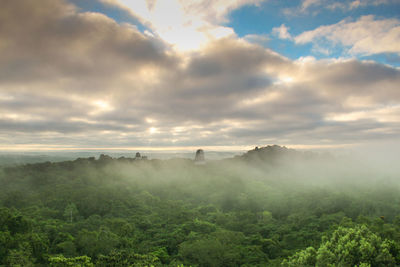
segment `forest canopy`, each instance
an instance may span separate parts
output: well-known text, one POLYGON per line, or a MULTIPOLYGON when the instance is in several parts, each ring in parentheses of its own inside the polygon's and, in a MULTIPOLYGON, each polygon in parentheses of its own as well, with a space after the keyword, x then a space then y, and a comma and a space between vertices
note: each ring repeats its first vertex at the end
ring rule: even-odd
POLYGON ((189 159, 151 160, 125 157, 115 158, 104 155, 98 158, 81 158, 71 161, 38 163, 4 167, 0 168, 0 265, 9 266, 396 266, 400 265, 400 186, 398 173, 380 169, 363 162, 308 152, 302 152, 278 146, 270 146, 255 149, 234 158, 210 161, 199 166, 189 159))

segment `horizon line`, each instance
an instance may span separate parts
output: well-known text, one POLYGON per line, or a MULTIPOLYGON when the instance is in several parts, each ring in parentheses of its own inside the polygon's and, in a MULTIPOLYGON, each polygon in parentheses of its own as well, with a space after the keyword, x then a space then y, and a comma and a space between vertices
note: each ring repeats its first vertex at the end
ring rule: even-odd
POLYGON ((130 146, 112 147, 86 147, 63 145, 50 145, 34 144, 24 145, 18 144, 16 145, 0 145, 0 153, 3 152, 90 152, 113 151, 120 152, 124 151, 128 152, 133 151, 162 152, 174 152, 195 151, 200 148, 204 150, 221 152, 246 151, 253 149, 256 147, 263 147, 271 145, 277 145, 288 148, 306 150, 335 149, 348 148, 358 146, 358 144, 274 144, 252 145, 225 145, 203 146, 200 145, 196 146, 136 146, 128 147, 130 146))

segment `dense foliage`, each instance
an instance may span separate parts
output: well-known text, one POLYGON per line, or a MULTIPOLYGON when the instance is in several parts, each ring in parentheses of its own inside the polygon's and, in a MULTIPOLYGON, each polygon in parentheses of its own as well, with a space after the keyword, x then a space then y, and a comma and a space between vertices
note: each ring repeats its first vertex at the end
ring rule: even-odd
POLYGON ((0 171, 0 265, 13 266, 247 266, 400 266, 400 190, 396 175, 379 172, 360 163, 336 160, 332 157, 303 153, 275 146, 255 150, 233 159, 209 162, 205 165, 196 165, 190 160, 137 160, 125 158, 113 159, 106 156, 54 163, 27 164, 14 167, 4 167, 0 171))

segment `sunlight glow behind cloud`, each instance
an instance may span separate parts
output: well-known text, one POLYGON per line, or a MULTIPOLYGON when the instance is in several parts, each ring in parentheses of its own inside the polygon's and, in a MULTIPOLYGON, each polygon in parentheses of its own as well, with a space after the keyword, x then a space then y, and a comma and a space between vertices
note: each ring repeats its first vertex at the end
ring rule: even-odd
MULTIPOLYGON (((399 19, 374 16, 361 16, 351 19, 340 19, 336 22, 299 33, 297 28, 286 21, 261 25, 266 28, 264 32, 239 35, 229 23, 231 13, 246 6, 245 10, 261 12, 270 6, 270 2, 253 0, 181 1, 176 0, 154 1, 101 0, 105 7, 104 13, 82 10, 65 0, 43 0, 39 2, 27 0, 4 0, 0 13, 0 56, 0 147, 10 150, 23 149, 94 149, 98 147, 109 149, 131 148, 196 147, 235 148, 272 143, 313 147, 339 147, 379 141, 399 142, 400 69, 396 65, 384 64, 372 58, 366 60, 354 57, 362 54, 399 53, 399 19), (277 47, 295 51, 306 45, 326 48, 330 51, 339 46, 343 48, 344 55, 322 58, 309 53, 287 57, 276 51, 273 42, 280 42, 277 47), (140 21, 146 29, 113 19, 106 7, 121 8, 140 21)), ((320 1, 309 1, 304 3, 306 12, 318 7, 320 1)))
POLYGON ((169 0, 155 1, 137 0, 133 1, 129 0, 102 0, 110 4, 116 4, 128 9, 133 15, 137 17, 157 35, 166 42, 173 45, 176 49, 184 51, 196 50, 210 41, 234 35, 233 29, 216 24, 224 20, 227 13, 232 9, 247 4, 258 4, 261 0, 229 0, 207 1, 203 0, 197 1, 169 0))

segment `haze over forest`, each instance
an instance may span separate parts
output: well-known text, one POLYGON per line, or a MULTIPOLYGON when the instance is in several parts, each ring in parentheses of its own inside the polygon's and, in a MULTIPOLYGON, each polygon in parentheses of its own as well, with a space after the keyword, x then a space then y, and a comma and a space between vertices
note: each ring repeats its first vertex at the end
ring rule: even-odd
POLYGON ((97 158, 92 157, 54 163, 50 162, 3 167, 0 173, 0 263, 9 266, 148 266, 398 266, 400 261, 400 188, 398 168, 386 169, 345 157, 338 158, 331 155, 298 151, 278 146, 269 146, 254 149, 236 157, 219 160, 185 159, 151 160, 142 156, 113 158, 104 154, 97 158))
POLYGON ((399 4, 397 0, 311 0, 280 1, 248 0, 188 1, 112 0, 82 1, 78 0, 3 0, 0 15, 0 148, 4 151, 38 151, 124 149, 140 150, 155 149, 194 150, 200 147, 216 151, 226 150, 245 151, 257 145, 278 144, 300 149, 339 148, 353 149, 373 147, 399 148, 399 95, 400 73, 399 69, 400 37, 399 4))
POLYGON ((400 266, 400 75, 400 4, 397 0, 26 0, 0 0, 0 266, 148 266, 199 267, 240 266, 320 266, 351 267, 400 266))

